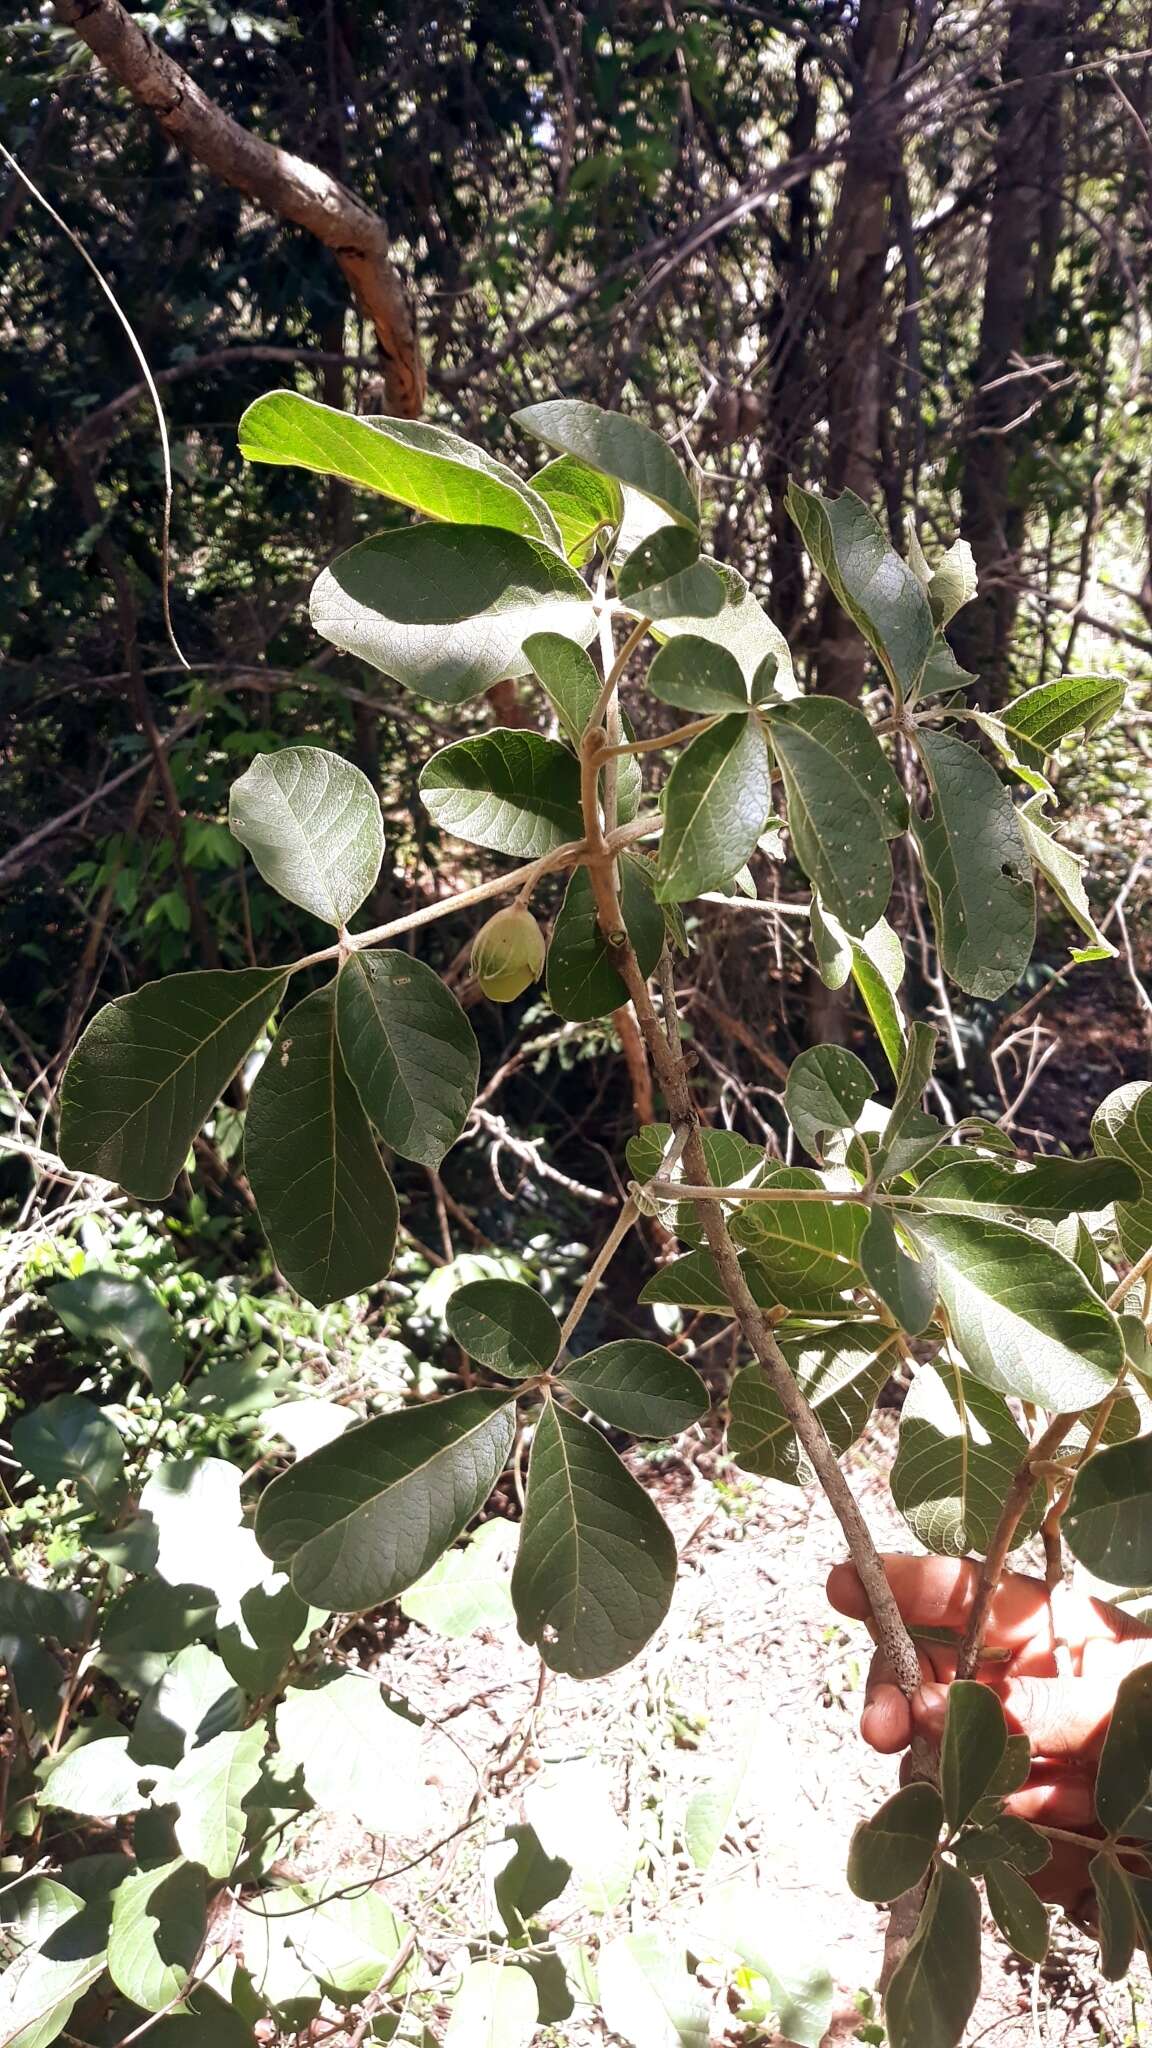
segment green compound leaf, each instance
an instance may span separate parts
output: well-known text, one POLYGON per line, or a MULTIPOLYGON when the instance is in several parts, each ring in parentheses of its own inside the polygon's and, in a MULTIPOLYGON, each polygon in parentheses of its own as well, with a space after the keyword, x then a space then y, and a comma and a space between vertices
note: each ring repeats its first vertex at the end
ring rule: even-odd
POLYGON ((970 1680, 956 1680, 948 1688, 946 1716, 940 1755, 940 1788, 946 1818, 951 1829, 960 1828, 994 1782, 1004 1760, 1008 1733, 1003 1711, 997 1696, 986 1686, 970 1680))
POLYGON ((828 695, 768 708, 765 715, 787 795, 789 829, 797 859, 824 904, 850 935, 860 939, 881 920, 892 890, 892 865, 886 842, 908 828, 908 808, 901 787, 866 717, 857 708, 828 695))
POLYGON ((791 482, 785 504, 800 532, 808 552, 890 676, 908 693, 921 675, 935 639, 935 623, 924 586, 891 545, 877 518, 851 490, 834 499, 825 499, 791 482))
POLYGON ((264 1553, 289 1572, 299 1596, 332 1611, 360 1611, 396 1597, 425 1572, 485 1502, 507 1459, 515 1429, 512 1397, 498 1392, 471 1392, 375 1419, 350 1430, 275 1479, 260 1498, 255 1531, 264 1553))
POLYGON ((937 1297, 935 1261, 930 1253, 917 1260, 910 1256, 898 1239, 891 1216, 882 1208, 872 1207, 860 1244, 859 1259, 867 1283, 909 1336, 918 1336, 926 1329, 935 1312, 937 1297))
POLYGON ((613 532, 620 527, 624 511, 623 492, 617 482, 571 456, 561 456, 546 465, 531 481, 531 493, 544 501, 559 530, 565 555, 577 567, 589 557, 596 534, 604 531, 613 532))
POLYGON ((1110 1834, 1123 1833, 1129 1820, 1148 1797, 1152 1782, 1152 1661, 1131 1672, 1120 1682, 1099 1762, 1095 1790, 1096 1813, 1103 1828, 1110 1834))
POLYGON ((930 1175, 916 1188, 916 1202, 932 1212, 997 1217, 1006 1209, 1031 1217, 1063 1218, 1097 1211, 1140 1194, 1140 1181, 1132 1166, 1117 1159, 1075 1160, 1060 1158, 1040 1159, 1021 1172, 991 1160, 962 1158, 930 1175))
POLYGON ((897 1898, 917 1884, 929 1868, 938 1841, 944 1817, 940 1794, 929 1783, 917 1782, 905 1786, 883 1803, 874 1816, 856 1825, 849 1848, 847 1873, 850 1890, 858 1897, 876 1904, 897 1898))
POLYGON ((531 665, 521 649, 527 635, 543 631, 560 633, 584 646, 592 638, 596 620, 589 593, 576 571, 550 546, 494 527, 462 524, 428 524, 374 536, 337 557, 313 585, 310 609, 313 626, 326 639, 425 698, 452 705, 474 697, 502 678, 528 674, 531 665))
POLYGON ((356 1091, 344 1069, 337 1040, 335 992, 331 985, 310 996, 288 1013, 251 1090, 245 1136, 245 1165, 263 1227, 283 1276, 305 1298, 321 1306, 371 1287, 388 1275, 394 1253, 398 1216, 396 1197, 356 1091))
POLYGON ((749 699, 746 681, 739 664, 727 649, 693 634, 683 634, 666 642, 653 659, 647 674, 647 685, 654 695, 667 704, 700 713, 723 713, 747 709, 749 699))
POLYGON ((816 1158, 821 1157, 820 1137, 827 1132, 837 1133, 853 1129, 865 1104, 872 1099, 876 1089, 871 1073, 858 1057, 844 1048, 830 1045, 811 1048, 797 1057, 789 1069, 784 1096, 785 1112, 802 1147, 816 1158))
POLYGON ((181 1856, 158 1867, 145 1868, 124 1880, 114 1893, 107 1959, 109 1974, 123 1995, 147 2011, 181 2010, 183 1992, 196 1963, 204 1938, 206 1921, 204 1870, 181 1856))
POLYGON ((158 1394, 166 1393, 179 1382, 186 1360, 186 1350, 174 1322, 153 1288, 143 1279, 90 1269, 73 1280, 65 1281, 47 1290, 47 1297, 67 1330, 77 1337, 113 1344, 148 1380, 158 1394))
POLYGON ((1123 1339, 1117 1322, 1076 1267, 1052 1246, 1013 1226, 973 1216, 906 1214, 906 1226, 925 1252, 935 1254, 939 1289, 957 1352, 972 1374, 986 1386, 1054 1410, 1077 1410, 1102 1400, 1111 1390, 1123 1367, 1123 1339))
MULTIPOLYGON (((730 1228, 738 1244, 750 1250, 766 1279, 780 1291, 780 1298, 797 1307, 814 1292, 851 1287, 860 1284, 859 1250, 868 1212, 859 1202, 840 1200, 790 1202, 784 1193, 781 1199, 751 1203, 737 1211, 730 1228)), ((779 1168, 763 1173, 761 1186, 781 1190, 821 1190, 819 1175, 804 1168, 779 1168)))
POLYGON ((634 549, 616 573, 617 596, 635 613, 657 621, 671 617, 717 616, 725 606, 726 590, 716 566, 700 557, 698 534, 682 526, 660 528, 634 549))
POLYGON ((433 822, 465 841, 522 859, 540 858, 563 844, 583 838, 579 765, 565 746, 531 732, 500 728, 445 747, 426 764, 419 778, 420 796, 433 822))
POLYGON ((521 1543, 512 1579, 512 1594, 521 1638, 534 1645, 549 1668, 580 1678, 604 1677, 636 1656, 663 1621, 671 1601, 676 1575, 676 1549, 671 1533, 650 1498, 595 1429, 548 1402, 538 1420, 531 1454, 521 1543))
POLYGON ((1049 1941, 1049 1922, 1044 1906, 1024 1877, 1006 1863, 992 1863, 984 1874, 989 1909, 1001 1933, 1015 1951, 1034 1964, 1043 1964, 1047 1954, 1049 1941))
MULTIPOLYGON (((837 1453, 847 1450, 863 1431, 880 1391, 899 1362, 899 1334, 886 1325, 864 1321, 835 1325, 820 1332, 778 1340, 794 1376, 837 1453)), ((784 1411, 760 1365, 751 1365, 736 1374, 729 1394, 728 1452, 743 1469, 788 1484, 813 1484, 814 1477, 784 1411)))
POLYGON ((21 1462, 43 1486, 50 1488, 65 1480, 75 1483, 84 1508, 115 1512, 122 1498, 125 1452, 121 1436, 101 1409, 81 1395, 61 1394, 18 1418, 11 1428, 12 1447, 21 1462))
POLYGON ((180 1849, 191 1862, 201 1865, 213 1879, 229 1878, 243 1845, 248 1818, 243 1803, 259 1779, 268 1730, 262 1721, 246 1729, 221 1733, 202 1745, 190 1749, 174 1771, 166 1793, 180 1810, 174 1827, 180 1849))
POLYGON ((1096 924, 1082 878, 1087 861, 1057 841, 1044 818, 1042 801, 1038 796, 1018 808, 1017 817, 1027 850, 1034 865, 1044 877, 1069 916, 1085 935, 1089 944, 1071 948, 1072 959, 1078 964, 1117 957, 1116 950, 1096 924))
POLYGON ((915 736, 931 787, 932 809, 927 818, 913 812, 912 825, 919 845, 942 966, 965 992, 991 1001, 1017 982, 1030 958, 1035 932, 1035 899, 1029 855, 1015 807, 994 769, 976 750, 950 732, 921 728, 915 736))
POLYGON ((524 484, 515 472, 460 436, 443 427, 391 417, 347 414, 290 391, 265 394, 246 409, 238 429, 240 452, 249 461, 300 467, 362 485, 431 518, 510 530, 554 547, 561 545, 558 524, 536 490, 524 484))
POLYGON ((573 1360, 563 1373, 560 1386, 609 1425, 642 1437, 675 1437, 708 1412, 709 1391, 693 1368, 666 1348, 644 1340, 618 1340, 573 1360))
POLYGON ((1114 1586, 1146 1586, 1152 1579, 1152 1518, 1147 1511, 1152 1484, 1152 1438, 1147 1436, 1103 1448, 1079 1469, 1062 1527, 1072 1554, 1094 1574, 1114 1586))
MULTIPOLYGON (((890 1477, 892 1500, 918 1540, 928 1550, 943 1555, 987 1554, 1010 1485, 1027 1454, 1028 1444, 1002 1396, 947 1363, 919 1366, 901 1412, 899 1446, 890 1477)), ((1038 1528, 1044 1505, 1044 1487, 1037 1485, 1015 1539, 1021 1543, 1038 1528)))
POLYGON ((339 756, 317 747, 299 746, 260 756, 231 787, 228 822, 233 836, 249 851, 261 876, 284 897, 332 925, 342 929, 376 885, 384 852, 384 837, 378 798, 365 774, 339 756))
POLYGON ((1116 1224, 1124 1254, 1135 1264, 1152 1240, 1152 1082, 1131 1082, 1113 1091, 1098 1108, 1092 1120, 1091 1135, 1096 1153, 1102 1158, 1122 1160, 1133 1168, 1142 1183, 1139 1200, 1117 1203, 1116 1224))
POLYGON ((344 1067, 358 1094, 364 1110, 386 1144, 403 1157, 435 1168, 459 1136, 474 1101, 479 1065, 479 1051, 474 1032, 459 1002, 433 970, 403 951, 386 949, 355 953, 340 970, 336 993, 337 1034, 344 1067))
POLYGON ((1106 1981, 1119 1981, 1128 1975, 1137 1941, 1137 1922, 1132 1893, 1124 1870, 1109 1852, 1103 1851, 1092 1858, 1089 1868, 1098 1906, 1099 1969, 1106 1981))
POLYGON ((69 1062, 63 1088, 60 1152, 66 1166, 115 1181, 142 1200, 161 1200, 170 1193, 198 1131, 285 991, 286 977, 279 969, 194 972, 166 978, 106 1005, 89 1024, 69 1062))
POLYGON ((958 2048, 980 1991, 980 1897, 971 1880, 946 1863, 939 1863, 935 1872, 915 1934, 888 1987, 883 2008, 890 2048, 958 2048))
POLYGON ((515 1378, 526 1377, 550 1369, 563 1343, 560 1325, 551 1307, 535 1289, 518 1281, 497 1278, 472 1282, 456 1289, 447 1302, 445 1316, 449 1332, 469 1355, 496 1373, 515 1378))
POLYGON ((666 823, 660 847, 656 895, 659 901, 685 901, 726 883, 751 855, 771 809, 771 776, 767 743, 757 718, 733 713, 691 741, 675 763, 664 791, 666 823))
POLYGON ((643 423, 585 401, 562 399, 529 406, 511 415, 517 424, 563 455, 571 456, 660 505, 679 524, 695 530, 700 520, 693 488, 661 437, 643 423))
MULTIPOLYGON (((613 951, 599 925, 593 892, 587 869, 581 866, 572 873, 550 939, 547 960, 547 996, 557 1016, 569 1021, 588 1021, 609 1015, 628 1001, 627 989, 612 961, 613 951)), ((624 855, 619 870, 621 912, 643 976, 653 973, 665 945, 664 915, 653 894, 654 871, 648 862, 624 855)))

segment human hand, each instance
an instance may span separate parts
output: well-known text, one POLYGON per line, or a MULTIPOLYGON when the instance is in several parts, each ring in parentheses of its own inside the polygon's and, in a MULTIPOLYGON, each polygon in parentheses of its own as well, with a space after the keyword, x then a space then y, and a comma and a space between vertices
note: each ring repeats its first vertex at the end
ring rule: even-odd
MULTIPOLYGON (((1042 1581, 1008 1573, 993 1596, 978 1677, 999 1695, 1010 1730, 1028 1735, 1034 1760, 1027 1783, 1006 1801, 1008 1810, 1033 1823, 1087 1835, 1098 1834, 1093 1797, 1097 1764, 1119 1683, 1132 1670, 1152 1660, 1152 1632, 1111 1604, 1061 1589, 1051 1602, 1042 1581)), ((948 1690, 978 1579, 979 1568, 970 1560, 890 1555, 882 1563, 909 1633, 948 1631, 952 1641, 916 1640, 924 1681, 910 1703, 901 1693, 879 1653, 872 1661, 861 1722, 864 1741, 883 1754, 903 1750, 917 1732, 938 1743, 943 1728, 948 1690)), ((1091 1848, 1054 1839, 1052 1860, 1031 1882, 1042 1898, 1061 1904, 1081 1919, 1092 1894, 1087 1871, 1091 1848)), ((869 1621, 870 1609, 853 1565, 835 1566, 826 1587, 833 1607, 853 1619, 869 1621)))

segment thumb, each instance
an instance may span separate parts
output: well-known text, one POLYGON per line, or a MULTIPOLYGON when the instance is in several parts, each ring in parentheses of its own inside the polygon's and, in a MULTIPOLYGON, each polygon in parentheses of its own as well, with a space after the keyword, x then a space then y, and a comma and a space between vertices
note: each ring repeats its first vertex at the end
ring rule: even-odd
MULTIPOLYGON (((1098 1758, 1115 1700, 1115 1683, 1093 1679, 1069 1678, 1011 1678, 996 1687, 1010 1730, 1027 1735, 1033 1754, 1064 1761, 1098 1758)), ((922 1687, 912 1702, 912 1719, 924 1732, 939 1738, 943 1728, 947 1701, 947 1687, 932 1684, 922 1687)))

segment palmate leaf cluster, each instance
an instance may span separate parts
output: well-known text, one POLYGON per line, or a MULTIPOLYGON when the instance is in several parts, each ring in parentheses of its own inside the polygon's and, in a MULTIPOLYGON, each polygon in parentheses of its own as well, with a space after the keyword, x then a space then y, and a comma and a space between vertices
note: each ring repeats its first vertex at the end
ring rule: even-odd
MULTIPOLYGON (((876 657, 878 713, 801 691, 786 644, 742 579, 704 556, 695 491, 663 441, 639 422, 566 399, 530 407, 518 418, 553 454, 531 482, 442 428, 341 415, 287 391, 257 401, 240 426, 246 455, 344 478, 423 514, 423 522, 358 543, 319 575, 312 622, 334 644, 445 707, 508 677, 535 677, 554 731, 488 730, 450 742, 421 767, 420 796, 437 829, 503 857, 570 870, 546 955, 547 1000, 568 1021, 607 1017, 629 993, 588 868, 590 820, 609 834, 623 922, 641 978, 684 938, 680 905, 731 887, 778 812, 810 885, 815 954, 831 986, 854 977, 876 1030, 887 1081, 842 1047, 815 1047, 792 1064, 783 1105, 804 1164, 784 1165, 732 1131, 703 1131, 703 1156, 753 1301, 770 1313, 783 1358, 836 1452, 855 1442, 894 1367, 918 1353, 890 1484, 918 1541, 948 1556, 984 1552, 1028 1447, 1021 1408, 1076 1416, 1113 1402, 1102 1443, 1075 1477, 1065 1530, 1074 1554, 1113 1584, 1152 1582, 1140 1305, 1110 1306, 1100 1266, 1115 1240, 1134 1263, 1152 1237, 1152 1088, 1119 1090, 1098 1113, 1095 1159, 1019 1159, 994 1125, 949 1130, 927 1110, 936 1036, 903 1016, 901 943, 888 923, 893 841, 912 835, 944 972, 968 993, 992 1001, 1017 982, 1032 953, 1038 869, 1081 929, 1080 957, 1105 957, 1076 862, 1048 827, 1045 759, 1069 735, 1094 729, 1123 698, 1117 679, 1075 675, 1026 693, 1001 715, 970 711, 944 629, 974 586, 962 541, 931 569, 917 547, 905 562, 865 504, 791 488, 790 509, 809 551, 876 657), (620 613, 654 641, 647 687, 686 721, 657 801, 590 647, 620 613)), ((55 1758, 42 1798, 96 1813, 176 1809, 163 1849, 115 1892, 107 1965, 124 1994, 156 2012, 178 1992, 202 1943, 212 1888, 237 1867, 269 1768, 261 1709, 322 1614, 371 1609, 421 1583, 483 1508, 524 1425, 532 1442, 511 1598, 521 1635, 553 1670, 592 1680, 636 1657, 667 1615, 677 1572, 671 1531, 608 1437, 674 1437, 707 1413, 708 1388, 667 1346, 630 1339, 571 1356, 571 1331, 526 1283, 492 1278, 460 1287, 447 1304, 449 1331, 475 1365, 468 1391, 371 1418, 301 1458, 260 1492, 253 1533, 221 1472, 156 1473, 139 1504, 159 1530, 159 1552, 135 1558, 99 1636, 142 1699, 134 1726, 55 1758), (202 1646, 195 1533, 209 1509, 224 1535, 210 1590, 219 1611, 215 1650, 202 1646), (165 1618, 177 1641, 132 1632, 156 1572, 188 1597, 165 1618), (159 1956, 148 1936, 158 1892, 188 1941, 159 1956), (168 1729, 195 1708, 197 1739, 189 1753, 168 1729)), ((354 929, 386 856, 377 797, 364 775, 324 749, 298 746, 259 757, 232 788, 230 828, 267 884, 328 928, 314 955, 279 967, 175 975, 110 1004, 90 1023, 65 1076, 59 1149, 67 1165, 155 1202, 169 1195, 202 1123, 256 1042, 272 1032, 248 1099, 244 1167, 279 1273, 321 1306, 373 1287, 389 1273, 400 1219, 389 1157, 435 1169, 466 1127, 479 1082, 476 1037, 458 998, 418 955, 354 929), (332 977, 284 1008, 290 979, 332 965, 332 977)), ((931 1873, 921 1928, 887 1996, 894 2048, 960 2039, 974 1990, 977 1873, 1009 1941, 1032 1955, 1043 1918, 1021 1876, 1035 1850, 998 1806, 1019 1762, 980 1686, 956 1690, 940 1787, 909 1786, 855 1838, 850 1872, 861 1895, 888 1899, 931 1873)), ((636 1207, 658 1213, 680 1249, 646 1283, 640 1302, 728 1317, 734 1312, 680 1162, 684 1133, 652 1124, 627 1147, 636 1207)), ((127 1497, 117 1432, 84 1397, 61 1395, 17 1424, 15 1452, 45 1484, 69 1479, 95 1516, 117 1525, 127 1497)), ((404 1744, 403 1719, 328 1680, 276 1708, 277 1781, 295 1758, 309 1796, 349 1712, 347 1747, 404 1744)), ((729 1450, 745 1469, 793 1485, 812 1473, 774 1385, 751 1364, 729 1388, 729 1450)), ((120 1345, 163 1388, 182 1367, 151 1305, 74 1285, 61 1317, 120 1345)), ((1139 1883, 1108 1847, 1097 1879, 1113 1927, 1142 1927, 1139 1883)), ((90 1984, 96 1944, 43 1984, 59 2013, 90 1984)), ((340 1940, 399 1955, 395 1924, 350 1927, 338 1913, 340 1940)), ((1152 1745, 1137 1692, 1114 1739, 1152 1745)), ((62 1645, 85 1625, 56 1608, 37 1620, 62 1645)), ((35 1684, 28 1615, 15 1614, 10 1637, 35 1684)), ((53 2038, 42 2016, 20 2024, 21 2048, 53 2038)), ((1035 1529, 1045 1501, 1040 1479, 1017 1534, 1035 1529)), ((263 1939, 286 1970, 275 1922, 269 1905, 263 1939)), ((322 1962, 308 1981, 350 1985, 322 1962)))

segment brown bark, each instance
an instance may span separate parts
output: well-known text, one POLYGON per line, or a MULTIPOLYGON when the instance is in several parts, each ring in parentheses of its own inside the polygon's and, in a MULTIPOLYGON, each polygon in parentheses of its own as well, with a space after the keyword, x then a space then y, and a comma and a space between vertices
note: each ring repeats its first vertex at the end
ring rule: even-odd
POLYGON ((1019 599, 1019 557, 1028 505, 1015 478, 1024 419, 1044 389, 1039 377, 1017 374, 1028 348, 1034 309, 1042 305, 1050 290, 1055 249, 1052 214, 1061 186, 1052 171, 1060 156, 1064 57, 1070 29, 1068 0, 1017 0, 1010 12, 1002 68, 1002 121, 994 155, 994 185, 986 252, 984 293, 974 387, 965 426, 966 453, 961 489, 961 530, 973 548, 980 585, 980 597, 959 614, 949 634, 962 665, 982 676, 987 701, 1001 701, 1004 671, 1019 599))
POLYGON ((170 56, 151 41, 118 0, 53 0, 56 17, 87 44, 111 76, 154 116, 164 134, 195 161, 269 211, 306 229, 334 255, 377 338, 391 410, 402 417, 418 417, 425 401, 425 376, 411 308, 391 259, 386 224, 336 178, 304 160, 252 134, 220 109, 170 56))

